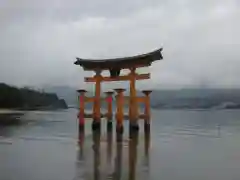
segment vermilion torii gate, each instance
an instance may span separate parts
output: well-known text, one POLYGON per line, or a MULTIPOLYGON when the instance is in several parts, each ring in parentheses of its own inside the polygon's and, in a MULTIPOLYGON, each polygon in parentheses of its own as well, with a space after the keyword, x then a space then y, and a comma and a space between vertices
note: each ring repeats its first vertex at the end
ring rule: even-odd
POLYGON ((143 97, 137 97, 136 92, 136 80, 141 80, 150 79, 150 73, 144 74, 139 74, 135 71, 138 68, 151 66, 152 62, 163 59, 162 54, 162 48, 149 53, 139 55, 130 57, 119 58, 111 59, 87 59, 77 58, 74 64, 79 65, 86 71, 94 71, 95 75, 92 77, 85 77, 85 82, 95 82, 95 97, 86 97, 85 94, 86 91, 82 89, 77 91, 80 93, 79 99, 80 103, 79 124, 81 130, 84 126, 84 103, 89 102, 93 102, 93 114, 87 116, 93 118, 92 129, 95 130, 100 129, 101 118, 105 116, 109 118, 108 129, 111 129, 111 121, 110 121, 112 114, 112 105, 111 99, 113 92, 106 92, 108 98, 101 98, 101 82, 124 81, 130 81, 130 97, 124 97, 123 92, 126 90, 122 89, 115 89, 116 93, 116 102, 117 106, 116 115, 117 126, 116 128, 117 132, 123 132, 123 122, 122 124, 124 118, 123 107, 124 100, 129 102, 129 112, 128 116, 130 125, 130 130, 137 130, 139 129, 137 120, 140 118, 145 118, 145 130, 148 130, 150 126, 149 122, 150 116, 150 99, 149 95, 151 91, 146 90, 142 92, 147 96, 143 97), (100 112, 102 100, 107 100, 108 104, 108 113, 104 115, 100 112), (142 101, 145 105, 145 112, 142 116, 138 114, 138 103, 142 101), (126 75, 121 75, 121 69, 129 69, 130 73, 126 75), (110 76, 106 77, 102 76, 101 72, 107 70, 110 72, 110 76))

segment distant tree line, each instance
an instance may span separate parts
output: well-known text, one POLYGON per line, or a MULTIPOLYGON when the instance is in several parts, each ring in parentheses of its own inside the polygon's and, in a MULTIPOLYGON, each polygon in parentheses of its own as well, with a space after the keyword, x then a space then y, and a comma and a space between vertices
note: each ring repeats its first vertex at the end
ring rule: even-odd
POLYGON ((22 88, 13 87, 3 83, 0 83, 0 108, 16 108, 25 109, 44 108, 48 107, 53 108, 66 108, 67 106, 64 100, 59 99, 57 95, 54 93, 50 93, 40 92, 26 87, 22 88))

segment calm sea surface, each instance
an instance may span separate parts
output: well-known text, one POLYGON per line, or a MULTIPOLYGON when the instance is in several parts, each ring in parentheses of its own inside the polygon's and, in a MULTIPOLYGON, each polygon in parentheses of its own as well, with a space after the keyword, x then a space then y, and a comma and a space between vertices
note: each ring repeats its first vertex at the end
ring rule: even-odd
POLYGON ((0 128, 0 180, 83 180, 87 179, 98 180, 112 179, 125 180, 224 180, 240 180, 240 111, 182 111, 172 110, 152 111, 152 123, 150 136, 145 136, 142 130, 131 140, 129 140, 128 133, 128 121, 125 122, 125 131, 122 143, 116 143, 115 138, 115 134, 111 135, 106 133, 106 127, 105 123, 102 124, 103 128, 100 137, 91 133, 90 128, 91 121, 88 121, 85 135, 78 135, 76 116, 78 110, 70 109, 66 111, 48 112, 29 112, 25 115, 26 123, 21 126, 10 127, 6 128, 0 128))

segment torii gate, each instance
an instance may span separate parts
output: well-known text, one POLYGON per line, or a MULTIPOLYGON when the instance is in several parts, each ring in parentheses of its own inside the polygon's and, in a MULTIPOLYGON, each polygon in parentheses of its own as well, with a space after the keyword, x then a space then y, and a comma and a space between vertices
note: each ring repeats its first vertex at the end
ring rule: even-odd
MULTIPOLYGON (((130 97, 124 97, 123 93, 125 89, 114 89, 117 93, 116 99, 117 109, 116 118, 117 124, 116 131, 122 133, 123 131, 123 127, 122 122, 124 118, 123 109, 123 102, 125 98, 129 99, 129 114, 130 130, 138 130, 139 128, 137 120, 141 117, 145 119, 145 130, 149 130, 150 125, 149 121, 150 117, 150 101, 149 95, 152 91, 142 91, 147 96, 143 97, 136 97, 136 80, 141 80, 150 79, 150 73, 144 74, 140 74, 136 73, 136 69, 138 68, 151 66, 152 62, 163 59, 161 51, 162 51, 162 47, 152 52, 135 56, 129 57, 110 59, 88 59, 76 58, 75 65, 79 65, 86 71, 94 71, 95 75, 92 77, 85 77, 85 82, 95 82, 95 96, 91 98, 88 98, 84 95, 86 91, 82 89, 78 91, 80 94, 80 104, 79 123, 81 127, 84 126, 84 102, 93 102, 93 114, 89 116, 93 118, 92 129, 95 130, 99 130, 101 126, 101 117, 105 117, 100 112, 101 105, 101 101, 105 99, 101 97, 101 82, 124 81, 130 81, 130 97), (138 116, 138 102, 145 102, 145 114, 138 116), (105 70, 107 70, 110 72, 110 76, 104 78, 100 73, 105 70), (120 75, 121 69, 129 69, 130 73, 127 75, 120 75)), ((108 114, 109 119, 112 114, 111 105, 111 101, 108 99, 112 96, 112 92, 106 92, 108 100, 108 114)))

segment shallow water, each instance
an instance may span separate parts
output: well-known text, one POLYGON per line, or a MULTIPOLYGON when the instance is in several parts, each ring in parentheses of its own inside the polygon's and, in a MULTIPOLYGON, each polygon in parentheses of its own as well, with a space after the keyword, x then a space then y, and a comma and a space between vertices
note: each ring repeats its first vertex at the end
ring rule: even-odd
POLYGON ((101 179, 116 179, 143 180, 147 179, 156 180, 162 179, 163 180, 203 180, 240 180, 240 111, 189 111, 165 110, 152 112, 152 123, 150 136, 144 135, 141 121, 141 131, 131 140, 129 140, 128 131, 128 121, 125 122, 125 131, 122 143, 116 143, 115 138, 115 134, 111 135, 106 133, 106 124, 102 123, 102 132, 100 137, 91 133, 90 128, 91 121, 88 121, 85 135, 78 135, 76 116, 78 110, 70 109, 66 111, 46 112, 28 112, 25 118, 27 119, 24 125, 5 128, 0 128, 0 180, 63 180, 92 179, 96 180, 101 179))

